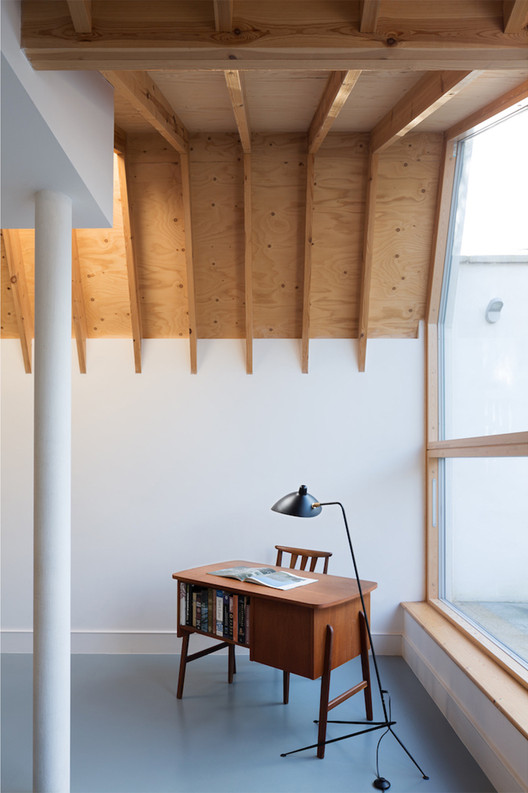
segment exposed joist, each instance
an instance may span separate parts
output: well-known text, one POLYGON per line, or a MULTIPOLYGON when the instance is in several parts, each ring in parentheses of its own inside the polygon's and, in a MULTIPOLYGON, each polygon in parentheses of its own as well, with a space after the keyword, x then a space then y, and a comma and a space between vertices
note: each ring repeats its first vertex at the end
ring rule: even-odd
POLYGON ((244 153, 244 221, 245 243, 245 322, 246 344, 246 370, 247 374, 252 374, 253 370, 253 288, 252 281, 253 257, 252 212, 252 200, 251 153, 244 153))
POLYGON ((102 71, 105 78, 126 98, 148 123, 152 125, 160 134, 171 145, 180 153, 186 153, 188 148, 188 133, 184 126, 159 88, 146 73, 137 71, 102 71))
POLYGON ((79 369, 81 374, 86 373, 86 350, 87 324, 81 274, 77 235, 77 231, 73 229, 72 234, 72 312, 73 326, 78 358, 79 369))
POLYGON ((521 432, 504 434, 492 436, 479 436, 470 438, 436 441, 428 442, 427 455, 432 458, 471 457, 495 457, 528 456, 528 431, 521 432))
POLYGON ((424 75, 418 82, 381 120, 371 132, 371 148, 373 152, 379 152, 388 147, 394 140, 406 134, 430 115, 456 95, 471 81, 477 76, 477 72, 459 71, 442 71, 424 75))
POLYGON ((358 370, 364 373, 366 365, 366 355, 369 324, 371 288, 373 261, 374 231, 376 200, 379 164, 379 154, 371 151, 369 157, 366 200, 365 206, 363 257, 361 280, 359 316, 358 343, 358 370))
POLYGON ((92 0, 67 0, 68 4, 68 7, 74 28, 77 33, 91 33, 92 29, 92 0))
POLYGON ((125 158, 122 154, 116 154, 117 160, 123 227, 129 296, 135 367, 136 373, 141 373, 141 342, 142 336, 140 303, 134 237, 129 203, 127 181, 127 172, 125 158))
POLYGON ((360 5, 360 24, 359 28, 361 33, 373 33, 376 31, 381 4, 381 0, 361 0, 360 5))
POLYGON ((21 242, 18 230, 3 230, 2 234, 3 238, 11 291, 14 301, 17 325, 26 374, 32 372, 32 339, 34 335, 34 325, 27 288, 21 242))
POLYGON ((528 0, 504 0, 503 5, 504 33, 509 34, 513 34, 522 32, 528 24, 528 0))
POLYGON ((215 28, 217 32, 231 32, 233 29, 233 10, 234 0, 214 0, 215 28))
POLYGON ((520 106, 526 104, 528 97, 528 79, 497 99, 493 101, 456 124, 446 131, 445 136, 447 140, 455 140, 471 131, 474 131, 479 125, 484 124, 492 118, 500 113, 507 111, 516 105, 520 106))
POLYGON ((317 152, 335 120, 341 111, 347 99, 354 87, 361 73, 360 71, 338 71, 331 74, 329 78, 323 95, 311 123, 308 134, 308 151, 313 154, 317 152))
POLYGON ((185 250, 187 281, 188 315, 189 325, 190 360, 190 367, 192 375, 197 373, 197 332, 194 272, 191 203, 189 157, 187 154, 181 154, 180 158, 182 193, 184 212, 185 234, 185 250))
POLYGON ((225 72, 225 78, 236 122, 242 146, 244 153, 249 153, 251 150, 251 135, 246 106, 241 76, 239 72, 230 70, 225 72))
POLYGON ((308 153, 307 157, 306 180, 305 225, 304 260, 303 312, 302 317, 301 358, 302 373, 309 373, 309 345, 311 325, 311 287, 312 265, 313 229, 314 185, 314 167, 315 159, 314 154, 308 153))

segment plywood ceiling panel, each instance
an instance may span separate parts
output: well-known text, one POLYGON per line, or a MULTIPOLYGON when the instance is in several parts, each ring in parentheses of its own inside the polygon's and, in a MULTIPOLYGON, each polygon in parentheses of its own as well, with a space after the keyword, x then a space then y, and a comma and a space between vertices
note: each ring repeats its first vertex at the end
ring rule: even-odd
POLYGON ((189 72, 184 71, 176 73, 166 72, 149 72, 150 76, 159 87, 175 112, 189 131, 199 133, 203 132, 219 133, 236 131, 236 125, 224 75, 221 71, 208 73, 199 71, 189 72))
POLYGON ((371 131, 387 112, 393 106, 419 81, 423 73, 415 73, 397 71, 383 72, 363 71, 344 107, 331 129, 336 132, 366 132, 371 131))

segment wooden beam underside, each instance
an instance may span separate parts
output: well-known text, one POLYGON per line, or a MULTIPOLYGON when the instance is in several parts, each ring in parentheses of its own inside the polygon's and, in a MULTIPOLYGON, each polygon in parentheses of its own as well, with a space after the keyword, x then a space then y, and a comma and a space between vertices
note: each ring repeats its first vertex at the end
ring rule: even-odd
POLYGON ((233 4, 234 0, 214 0, 215 28, 217 32, 231 32, 233 28, 233 4))
POLYGON ((504 0, 504 33, 511 34, 521 33, 528 23, 528 0, 504 0))
POLYGON ((508 111, 516 105, 520 106, 526 104, 528 97, 528 79, 499 98, 489 103, 477 111, 471 114, 463 120, 459 122, 445 132, 445 136, 447 140, 454 140, 470 132, 474 131, 479 125, 484 124, 492 118, 503 112, 508 111))
POLYGON ((391 144, 397 138, 406 134, 426 118, 451 99, 471 81, 476 77, 476 72, 458 71, 450 72, 436 72, 424 75, 412 90, 397 103, 376 126, 371 133, 371 145, 372 151, 381 151, 391 144))
POLYGON ((251 135, 241 75, 236 71, 226 71, 225 74, 226 83, 232 106, 242 146, 244 153, 249 153, 251 150, 251 135))
POLYGON ((515 28, 515 35, 503 32, 496 18, 496 3, 482 4, 477 19, 472 12, 475 4, 468 4, 465 16, 463 2, 452 4, 454 14, 444 19, 434 12, 438 3, 408 2, 409 16, 402 19, 397 13, 398 3, 365 0, 361 8, 359 3, 330 3, 325 0, 314 0, 310 5, 314 24, 303 24, 302 5, 298 0, 264 4, 237 4, 237 28, 233 28, 232 5, 229 0, 216 0, 209 15, 196 18, 196 3, 142 3, 132 0, 95 4, 91 34, 72 34, 72 24, 67 5, 43 1, 23 0, 21 46, 36 69, 77 69, 142 71, 160 69, 296 69, 340 71, 362 69, 454 70, 488 68, 525 68, 528 30, 522 27, 525 0, 517 0, 504 8, 506 29, 515 28), (345 5, 349 7, 350 17, 342 17, 345 5))
POLYGON ((92 29, 92 0, 67 0, 69 10, 74 28, 77 33, 91 33, 92 29))
POLYGON ((313 154, 319 149, 334 122, 338 116, 355 85, 361 73, 360 71, 348 71, 344 72, 333 72, 330 76, 323 95, 311 123, 308 133, 308 151, 313 154))
POLYGON ((160 133, 165 140, 179 153, 186 153, 188 148, 188 133, 161 91, 148 75, 142 72, 132 71, 125 72, 103 71, 103 76, 113 85, 115 89, 120 91, 132 105, 149 124, 160 133))

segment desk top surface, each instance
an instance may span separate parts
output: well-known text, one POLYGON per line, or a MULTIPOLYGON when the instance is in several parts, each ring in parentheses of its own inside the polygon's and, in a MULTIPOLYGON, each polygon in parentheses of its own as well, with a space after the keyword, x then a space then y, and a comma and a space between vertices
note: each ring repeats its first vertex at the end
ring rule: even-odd
MULTIPOLYGON (((255 597, 282 600, 313 608, 324 608, 336 605, 359 597, 359 590, 356 580, 351 578, 280 568, 275 565, 243 560, 228 560, 193 568, 174 573, 172 577, 180 581, 226 590, 239 594, 245 594, 255 597), (317 582, 287 590, 280 590, 258 584, 241 582, 235 579, 219 576, 211 575, 211 571, 234 567, 236 566, 255 567, 267 567, 279 570, 281 569, 299 576, 313 579, 317 582)), ((361 580, 361 588, 365 596, 376 588, 377 584, 371 581, 361 580)))

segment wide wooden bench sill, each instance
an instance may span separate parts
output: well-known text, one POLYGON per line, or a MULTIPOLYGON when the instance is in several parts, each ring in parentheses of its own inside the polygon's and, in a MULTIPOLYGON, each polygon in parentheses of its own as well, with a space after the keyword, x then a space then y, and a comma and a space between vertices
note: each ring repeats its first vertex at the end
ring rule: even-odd
POLYGON ((489 651, 478 645, 476 635, 470 635, 446 613, 447 609, 443 603, 439 601, 434 603, 418 602, 401 603, 403 607, 409 614, 444 651, 450 658, 528 740, 528 675, 521 665, 513 663, 518 669, 507 668, 495 658, 491 656, 489 651))

